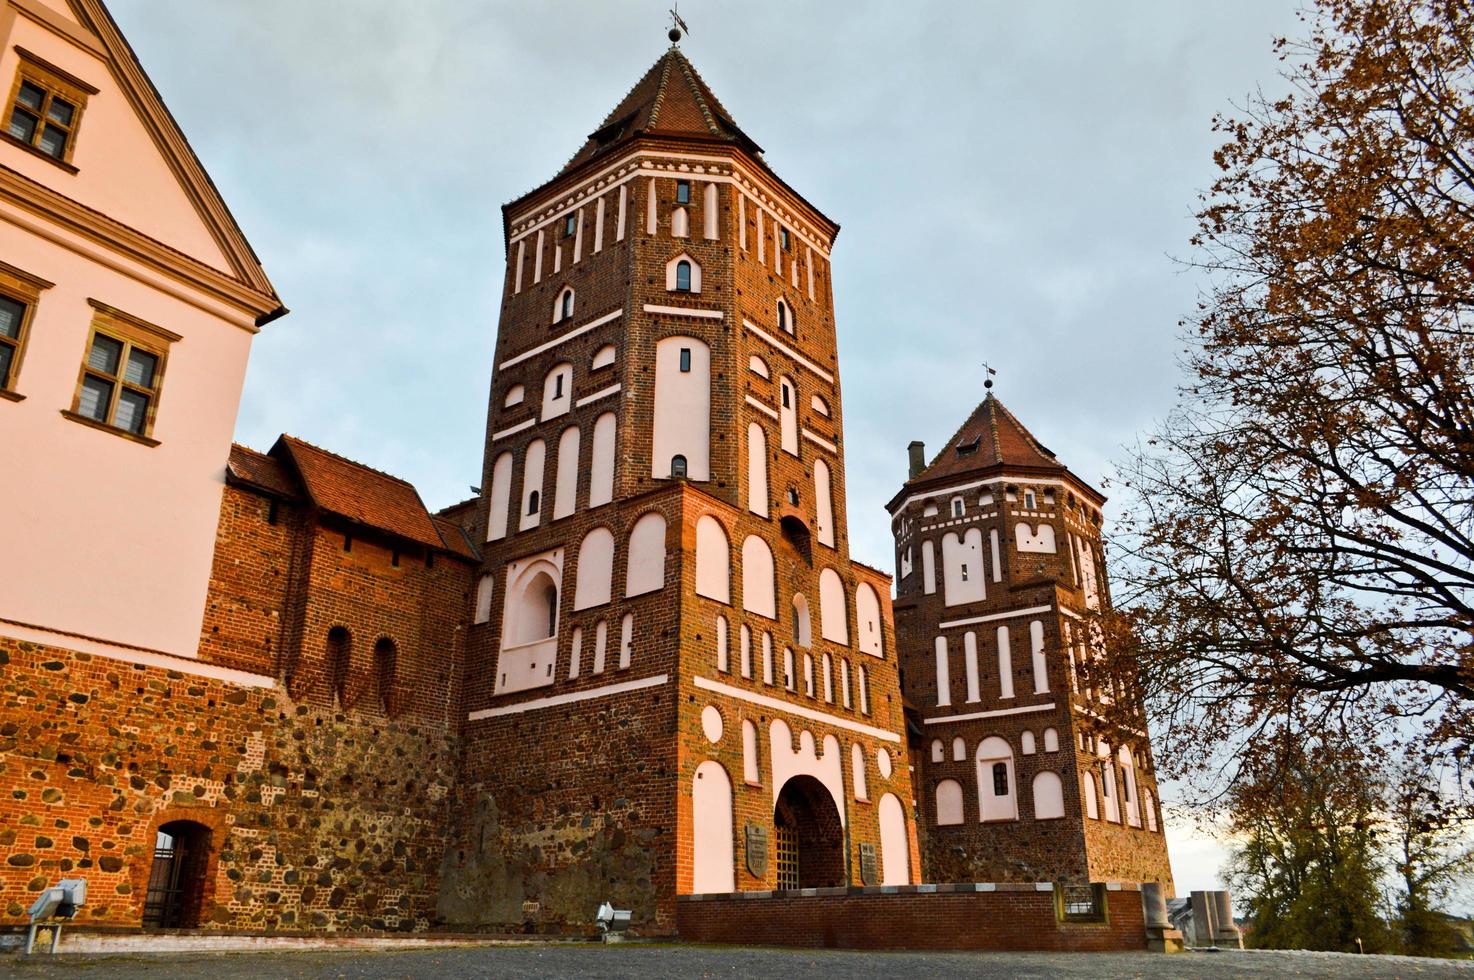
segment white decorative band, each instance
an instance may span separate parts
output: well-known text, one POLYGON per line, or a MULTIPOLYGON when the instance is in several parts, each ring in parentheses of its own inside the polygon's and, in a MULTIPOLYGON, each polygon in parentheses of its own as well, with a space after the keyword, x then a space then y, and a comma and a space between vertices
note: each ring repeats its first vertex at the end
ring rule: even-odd
POLYGON ((1002 709, 941 717, 924 719, 927 725, 959 722, 1054 710, 1056 706, 1053 702, 1049 704, 1002 709))
POLYGON ((508 359, 500 364, 499 369, 503 370, 522 362, 556 347, 569 340, 588 332, 623 316, 625 310, 621 309, 607 314, 524 353, 508 359))
POLYGON ((92 638, 0 619, 0 634, 24 641, 42 644, 130 663, 213 679, 249 688, 273 688, 277 686, 275 679, 269 676, 201 662, 194 658, 142 649, 92 638))
POLYGON ((580 408, 606 397, 616 394, 622 389, 620 384, 613 385, 577 400, 574 406, 580 408))
MULTIPOLYGON (((1019 477, 1005 476, 967 482, 963 484, 948 486, 934 490, 910 494, 897 505, 893 513, 901 511, 915 501, 955 494, 989 485, 1014 482, 1022 482, 1019 477)), ((1070 488, 1075 485, 1059 479, 1028 477, 1026 482, 1035 485, 1046 485, 1070 488)))
POLYGON ((492 434, 492 441, 497 441, 532 427, 537 423, 537 419, 532 418, 492 434))
POLYGON ((602 687, 469 712, 468 722, 544 709, 664 685, 669 681, 669 674, 660 675, 608 685, 602 687))
POLYGON ((776 349, 784 353, 801 366, 831 384, 835 381, 831 374, 810 361, 776 338, 749 321, 744 319, 743 324, 747 329, 776 349))
POLYGON ((1017 618, 1050 612, 1054 607, 1047 605, 1043 605, 1007 612, 993 614, 939 623, 939 629, 947 629, 1007 619, 1017 618))
POLYGON ((822 438, 816 434, 806 429, 802 430, 804 437, 810 441, 832 453, 837 453, 837 449, 836 445, 822 438))
POLYGON ((722 319, 725 315, 723 311, 717 310, 676 307, 651 304, 646 304, 642 307, 646 313, 683 316, 712 319, 722 319))
POLYGON ((693 682, 697 688, 728 696, 754 704, 844 729, 868 735, 884 741, 901 742, 900 734, 855 722, 841 716, 832 715, 774 698, 701 677, 696 677, 693 682))
POLYGON ((747 395, 745 398, 745 403, 776 420, 780 419, 777 411, 754 397, 747 395))

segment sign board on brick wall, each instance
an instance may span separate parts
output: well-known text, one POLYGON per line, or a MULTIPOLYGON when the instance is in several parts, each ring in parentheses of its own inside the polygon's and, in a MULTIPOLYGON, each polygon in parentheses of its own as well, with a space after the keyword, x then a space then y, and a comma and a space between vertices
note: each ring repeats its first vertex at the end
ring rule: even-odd
POLYGON ((768 858, 767 827, 749 822, 745 827, 746 851, 746 864, 749 871, 753 876, 761 879, 766 877, 768 858))

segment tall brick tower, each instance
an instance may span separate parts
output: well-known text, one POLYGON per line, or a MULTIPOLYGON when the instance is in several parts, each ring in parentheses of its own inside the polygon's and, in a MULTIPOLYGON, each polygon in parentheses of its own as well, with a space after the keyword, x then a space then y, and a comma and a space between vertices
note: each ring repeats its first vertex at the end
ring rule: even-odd
POLYGON ((603 899, 631 907, 646 931, 671 931, 678 894, 918 880, 909 777, 886 575, 849 560, 846 531, 842 415, 829 261, 838 226, 784 182, 673 44, 552 179, 504 207, 507 271, 488 416, 482 519, 485 556, 468 641, 461 815, 446 859, 441 913, 449 922, 549 928, 587 921, 603 899))
POLYGON ((1108 602, 1100 534, 1102 495, 1070 472, 990 393, 928 466, 921 442, 911 443, 909 480, 890 503, 898 573, 896 624, 907 699, 919 716, 920 739, 914 739, 923 874, 928 881, 1162 882, 1172 886, 1144 714, 1122 691, 1087 688, 1076 671, 1091 651, 1092 619, 1108 602))

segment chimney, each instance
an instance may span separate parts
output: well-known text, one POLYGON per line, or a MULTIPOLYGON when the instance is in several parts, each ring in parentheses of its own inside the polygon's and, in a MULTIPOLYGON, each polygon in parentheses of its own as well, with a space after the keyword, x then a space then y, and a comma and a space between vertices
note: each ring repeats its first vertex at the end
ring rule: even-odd
POLYGON ((925 469, 925 447, 923 441, 914 440, 908 444, 909 464, 909 470, 908 479, 915 478, 925 469))

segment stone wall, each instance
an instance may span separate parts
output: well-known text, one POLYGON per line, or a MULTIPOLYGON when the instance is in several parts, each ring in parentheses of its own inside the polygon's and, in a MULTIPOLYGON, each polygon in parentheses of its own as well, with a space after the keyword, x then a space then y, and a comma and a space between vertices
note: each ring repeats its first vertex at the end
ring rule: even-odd
POLYGON ((0 923, 19 924, 38 890, 68 874, 87 878, 90 890, 82 925, 139 926, 157 827, 172 820, 193 820, 211 830, 201 925, 212 928, 297 930, 426 929, 433 923, 446 808, 454 776, 454 737, 444 729, 415 720, 361 718, 317 705, 295 703, 279 688, 249 688, 186 673, 0 638, 0 853, 0 923))

